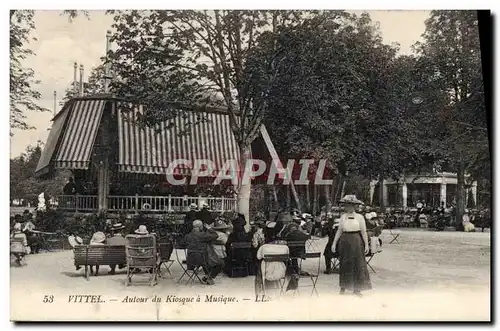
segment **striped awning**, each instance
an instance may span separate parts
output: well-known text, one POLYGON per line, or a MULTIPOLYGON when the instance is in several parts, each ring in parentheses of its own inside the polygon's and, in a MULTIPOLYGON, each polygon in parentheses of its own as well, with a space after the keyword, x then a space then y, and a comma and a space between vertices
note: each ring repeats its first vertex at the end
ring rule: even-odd
POLYGON ((67 125, 56 156, 54 159, 54 164, 55 168, 70 169, 88 169, 92 150, 102 116, 106 101, 102 99, 76 99, 73 102, 67 125))
POLYGON ((214 174, 222 169, 227 160, 239 161, 239 150, 230 126, 229 114, 220 112, 208 112, 186 111, 172 119, 160 123, 153 127, 140 126, 135 120, 136 116, 133 111, 124 111, 118 110, 119 152, 118 167, 119 171, 139 173, 162 174, 189 174, 192 169, 194 160, 201 159, 213 161, 214 167, 214 174), (172 162, 179 159, 189 160, 191 164, 179 164, 178 166, 169 168, 172 162))
POLYGON ((48 173, 50 163, 57 146, 58 142, 71 109, 68 107, 64 107, 53 119, 52 126, 46 143, 44 147, 40 158, 37 165, 35 172, 35 176, 40 176, 44 174, 48 173))

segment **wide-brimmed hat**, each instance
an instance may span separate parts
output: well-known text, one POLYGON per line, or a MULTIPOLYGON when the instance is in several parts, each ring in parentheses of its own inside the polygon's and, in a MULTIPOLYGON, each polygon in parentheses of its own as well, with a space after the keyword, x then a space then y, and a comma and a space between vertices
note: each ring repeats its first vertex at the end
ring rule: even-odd
POLYGON ((198 205, 194 203, 191 203, 189 206, 190 209, 193 210, 197 209, 198 207, 198 205))
POLYGON ((74 236, 72 235, 68 237, 68 241, 71 246, 74 247, 78 245, 82 245, 83 243, 83 239, 81 237, 77 236, 74 236))
POLYGON ((99 232, 94 233, 90 241, 92 243, 103 243, 106 239, 106 237, 104 233, 99 231, 99 232))
POLYGON ((354 195, 345 195, 340 201, 340 203, 344 204, 357 205, 361 205, 365 204, 354 195))
POLYGON ((112 225, 111 230, 121 230, 125 228, 125 226, 121 223, 116 223, 112 225))
POLYGON ((212 225, 212 229, 217 230, 224 230, 230 227, 223 221, 224 220, 219 219, 215 221, 213 227, 212 225))
POLYGON ((149 234, 149 233, 146 226, 144 225, 140 225, 134 232, 137 234, 149 234))
POLYGON ((302 216, 303 219, 312 219, 313 217, 311 214, 307 213, 303 213, 302 216))

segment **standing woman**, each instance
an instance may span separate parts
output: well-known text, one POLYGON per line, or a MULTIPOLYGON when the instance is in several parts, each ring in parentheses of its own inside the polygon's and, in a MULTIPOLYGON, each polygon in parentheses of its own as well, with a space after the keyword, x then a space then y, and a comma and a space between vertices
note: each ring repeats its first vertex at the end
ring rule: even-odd
POLYGON ((347 195, 339 202, 344 204, 345 213, 341 215, 339 226, 332 245, 332 252, 335 253, 338 246, 339 263, 340 261, 339 275, 340 294, 344 293, 346 289, 353 290, 354 294, 361 296, 361 291, 372 289, 365 256, 369 250, 368 239, 364 217, 362 215, 355 212, 355 206, 363 204, 355 195, 347 195))

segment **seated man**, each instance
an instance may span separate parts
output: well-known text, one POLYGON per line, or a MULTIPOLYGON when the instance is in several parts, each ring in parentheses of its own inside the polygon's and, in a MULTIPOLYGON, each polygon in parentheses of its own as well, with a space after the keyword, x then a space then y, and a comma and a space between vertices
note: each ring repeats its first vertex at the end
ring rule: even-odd
POLYGON ((297 274, 300 272, 298 263, 298 259, 306 250, 305 245, 306 241, 310 239, 310 235, 307 234, 302 231, 297 223, 291 223, 286 234, 284 238, 288 243, 292 242, 296 243, 300 243, 300 245, 295 244, 293 247, 288 246, 290 250, 291 264, 292 269, 293 267, 293 272, 297 274))
MULTIPOLYGON (((124 246, 126 245, 126 241, 121 232, 125 228, 121 223, 117 223, 113 225, 112 225, 110 229, 110 231, 111 237, 106 240, 107 245, 118 246, 124 246)), ((110 270, 109 274, 114 275, 115 273, 116 265, 110 265, 111 270, 110 270)), ((120 269, 125 268, 123 267, 125 266, 121 265, 119 267, 120 269)))
POLYGON ((204 284, 213 285, 214 283, 213 279, 223 270, 224 264, 223 260, 219 257, 213 248, 213 244, 218 238, 218 234, 212 229, 207 226, 206 225, 207 231, 203 231, 204 223, 200 220, 195 220, 193 223, 193 227, 192 232, 186 235, 187 251, 187 257, 186 262, 188 269, 192 269, 196 266, 202 266, 206 275, 202 280, 204 284))

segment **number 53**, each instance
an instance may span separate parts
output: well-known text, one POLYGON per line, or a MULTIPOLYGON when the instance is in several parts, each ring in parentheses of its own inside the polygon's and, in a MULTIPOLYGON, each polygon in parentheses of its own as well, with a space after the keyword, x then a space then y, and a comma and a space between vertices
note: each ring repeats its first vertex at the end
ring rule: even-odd
POLYGON ((54 299, 53 295, 45 295, 43 299, 43 303, 52 303, 53 301, 53 297, 54 299))

